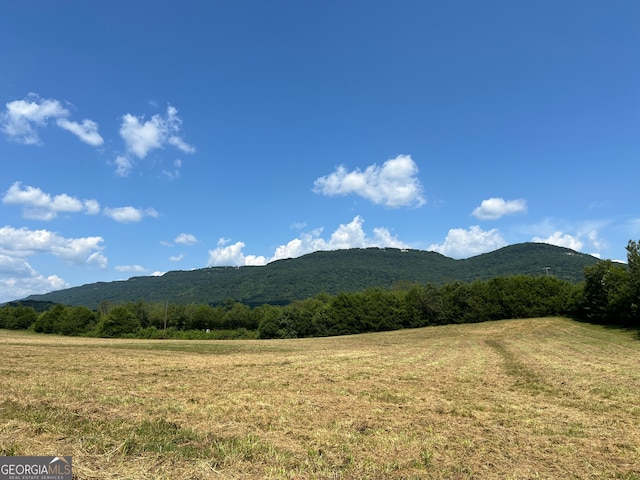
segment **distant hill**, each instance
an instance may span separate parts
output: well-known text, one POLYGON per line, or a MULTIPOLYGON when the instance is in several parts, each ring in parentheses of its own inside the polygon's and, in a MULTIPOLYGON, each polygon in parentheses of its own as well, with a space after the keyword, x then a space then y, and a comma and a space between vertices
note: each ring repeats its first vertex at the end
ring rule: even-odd
POLYGON ((171 271, 159 277, 134 277, 124 281, 100 282, 29 297, 24 300, 51 302, 72 305, 82 305, 95 309, 104 301, 115 303, 134 301, 209 304, 218 304, 230 299, 250 305, 271 304, 286 304, 292 301, 312 297, 323 291, 333 295, 343 291, 357 291, 372 287, 388 288, 395 285, 430 282, 438 285, 455 281, 468 282, 502 276, 518 275, 539 276, 548 274, 573 282, 583 281, 583 268, 598 262, 597 258, 565 248, 541 243, 524 243, 505 247, 495 251, 466 259, 457 260, 429 251, 372 248, 314 252, 297 258, 274 261, 264 266, 214 267, 188 271, 171 271))

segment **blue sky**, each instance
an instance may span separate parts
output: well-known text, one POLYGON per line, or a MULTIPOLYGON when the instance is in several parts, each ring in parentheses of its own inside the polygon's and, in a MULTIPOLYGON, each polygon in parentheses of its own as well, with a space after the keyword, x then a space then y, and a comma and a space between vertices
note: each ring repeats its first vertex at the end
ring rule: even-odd
POLYGON ((519 242, 542 241, 616 260, 625 260, 627 240, 640 238, 640 28, 640 4, 636 1, 338 1, 106 1, 26 1, 0 3, 0 277, 0 302, 82 284, 219 265, 256 265, 317 250, 370 246, 387 246, 431 250, 462 259, 519 242))

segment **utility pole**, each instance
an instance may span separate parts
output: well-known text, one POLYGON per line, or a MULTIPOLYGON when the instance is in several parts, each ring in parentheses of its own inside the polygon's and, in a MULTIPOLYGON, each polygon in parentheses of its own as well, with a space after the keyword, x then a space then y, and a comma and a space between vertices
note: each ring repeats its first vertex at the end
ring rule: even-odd
POLYGON ((544 269, 546 273, 546 276, 549 276, 549 271, 551 267, 543 267, 543 271, 544 269))
POLYGON ((168 305, 168 300, 166 300, 165 303, 165 310, 164 325, 164 329, 165 331, 167 327, 167 323, 168 305))

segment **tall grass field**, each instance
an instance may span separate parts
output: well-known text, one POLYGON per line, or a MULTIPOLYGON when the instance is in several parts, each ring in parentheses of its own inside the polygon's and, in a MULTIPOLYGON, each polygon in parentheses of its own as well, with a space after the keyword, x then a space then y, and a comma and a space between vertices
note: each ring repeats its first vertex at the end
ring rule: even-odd
POLYGON ((600 327, 557 317, 436 327, 343 337, 258 341, 186 341, 71 338, 0 330, 0 455, 72 455, 75 477, 82 479, 640 479, 640 338, 637 332, 600 327))

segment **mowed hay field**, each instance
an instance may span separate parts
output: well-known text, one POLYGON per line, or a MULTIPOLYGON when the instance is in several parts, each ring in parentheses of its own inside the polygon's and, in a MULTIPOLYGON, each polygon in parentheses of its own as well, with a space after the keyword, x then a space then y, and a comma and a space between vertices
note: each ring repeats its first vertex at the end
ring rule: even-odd
POLYGON ((564 319, 545 318, 447 326, 344 337, 263 341, 161 341, 72 338, 0 331, 0 455, 71 455, 78 479, 402 479, 640 479, 640 339, 637 332, 609 329, 564 319))

